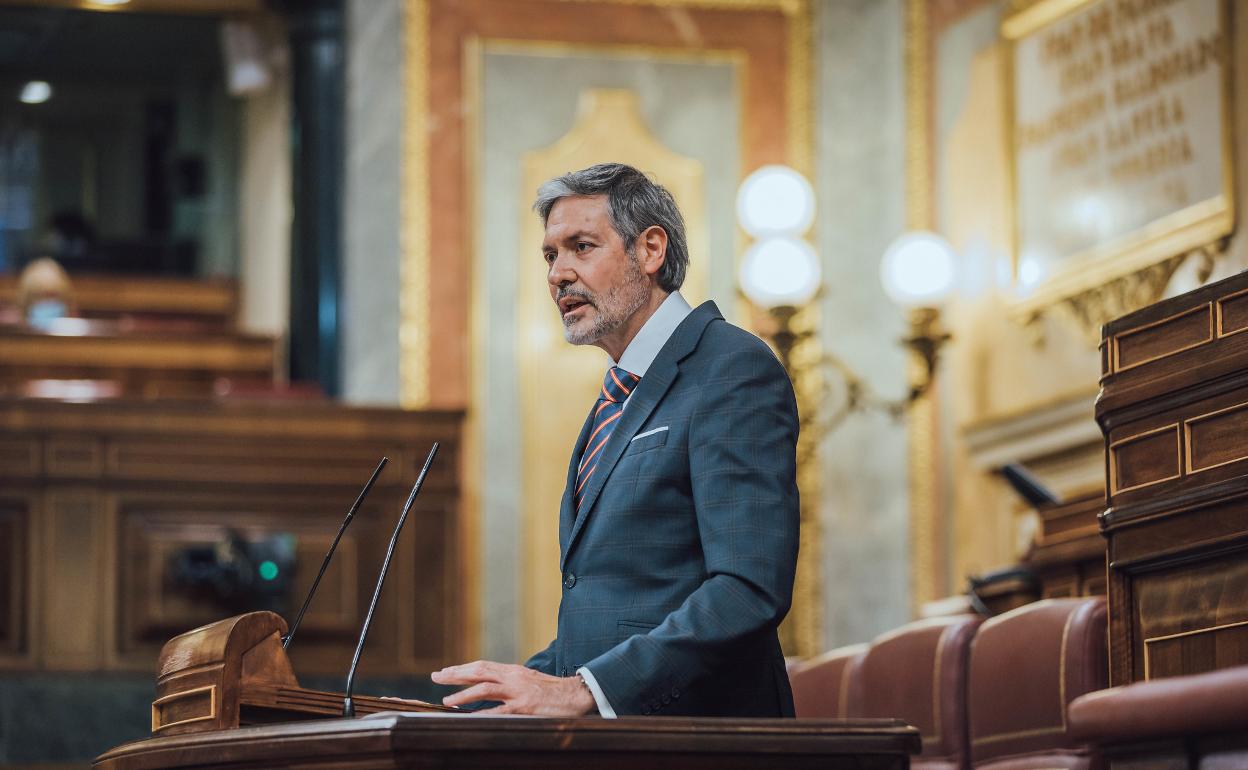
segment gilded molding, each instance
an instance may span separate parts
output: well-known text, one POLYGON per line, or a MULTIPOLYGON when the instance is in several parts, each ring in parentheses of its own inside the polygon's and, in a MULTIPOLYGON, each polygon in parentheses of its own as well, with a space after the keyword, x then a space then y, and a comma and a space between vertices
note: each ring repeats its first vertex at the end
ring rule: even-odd
POLYGON ((403 22, 404 84, 402 178, 402 196, 400 214, 400 324, 399 331, 400 405, 411 410, 427 406, 430 399, 429 365, 430 349, 430 234, 429 146, 426 127, 429 95, 429 0, 406 0, 403 22))
MULTIPOLYGON (((912 610, 916 612, 923 603, 943 596, 947 589, 944 571, 943 542, 944 520, 939 498, 939 469, 936 458, 938 391, 934 388, 913 402, 908 411, 908 424, 910 583, 912 610)), ((935 225, 932 177, 932 102, 931 39, 928 0, 906 0, 905 15, 906 121, 906 203, 908 228, 912 230, 932 230, 935 225)), ((910 356, 909 379, 913 384, 925 375, 924 364, 915 356, 910 356)))
MULTIPOLYGON (((1196 277, 1201 285, 1207 280, 1217 261, 1225 252, 1229 239, 1222 239, 1218 241, 1156 263, 1135 272, 1105 282, 1095 287, 1065 298, 1053 306, 1035 309, 1022 318, 1025 324, 1038 327, 1042 318, 1055 311, 1070 321, 1089 345, 1095 347, 1100 340, 1101 328, 1105 323, 1158 301, 1177 270, 1190 259, 1199 260, 1196 277)), ((1043 337, 1038 335, 1032 338, 1043 342, 1043 337)))
MULTIPOLYGON (((793 609, 781 630, 782 641, 788 654, 809 658, 823 651, 822 534, 822 475, 819 457, 819 437, 812 431, 798 437, 798 485, 801 492, 800 525, 800 547, 794 588, 793 609)), ((794 0, 780 5, 788 16, 788 58, 786 84, 787 122, 787 152, 790 165, 810 179, 814 178, 814 150, 815 118, 813 49, 815 29, 813 4, 808 0, 794 0)), ((794 318, 794 326, 811 332, 794 351, 795 360, 815 362, 808 366, 794 366, 803 375, 794 382, 799 413, 814 414, 820 408, 820 394, 825 391, 823 369, 816 363, 823 358, 820 336, 820 308, 818 303, 811 303, 794 318)))

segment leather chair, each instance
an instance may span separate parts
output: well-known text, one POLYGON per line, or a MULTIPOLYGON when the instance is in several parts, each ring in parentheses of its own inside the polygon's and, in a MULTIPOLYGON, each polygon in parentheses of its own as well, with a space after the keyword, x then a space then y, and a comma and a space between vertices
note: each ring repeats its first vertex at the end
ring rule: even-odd
POLYGON ((971 642, 981 621, 978 616, 956 615, 917 621, 877 637, 855 667, 861 694, 858 700, 862 710, 855 716, 900 718, 920 730, 923 748, 921 755, 911 761, 911 767, 917 770, 959 770, 968 767, 969 757, 965 711, 968 656, 971 642))
POLYGON ((1086 770, 1103 767, 1103 760, 1090 745, 1068 734, 1067 705, 1082 694, 1107 687, 1107 614, 1103 598, 1046 600, 1033 603, 983 622, 971 646, 967 705, 972 762, 976 770, 1025 770, 1030 768, 1052 770, 1086 770))
POLYGON ((1144 681, 1088 694, 1075 700, 1068 711, 1071 734, 1091 742, 1126 764, 1152 765, 1170 768, 1199 768, 1203 770, 1225 770, 1248 767, 1248 664, 1197 674, 1144 681))
POLYGON ((855 670, 860 659, 869 647, 865 643, 836 649, 794 665, 789 672, 797 718, 844 718, 858 715, 860 692, 860 678, 855 670))

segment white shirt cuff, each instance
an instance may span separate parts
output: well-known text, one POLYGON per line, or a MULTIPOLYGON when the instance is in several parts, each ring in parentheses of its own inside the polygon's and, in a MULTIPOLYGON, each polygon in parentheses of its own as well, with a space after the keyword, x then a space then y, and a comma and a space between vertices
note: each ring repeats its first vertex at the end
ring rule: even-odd
POLYGON ((601 717, 609 719, 616 719, 617 715, 593 675, 588 668, 580 667, 576 672, 584 681, 590 690, 596 704, 601 717))

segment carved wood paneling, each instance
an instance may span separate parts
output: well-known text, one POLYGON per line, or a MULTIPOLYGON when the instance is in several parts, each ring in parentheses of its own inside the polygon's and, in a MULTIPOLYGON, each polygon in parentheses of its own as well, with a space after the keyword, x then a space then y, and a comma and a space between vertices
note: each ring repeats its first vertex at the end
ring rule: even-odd
POLYGON ((43 659, 56 662, 56 668, 64 670, 92 670, 103 666, 105 641, 101 635, 107 598, 103 590, 105 558, 104 547, 106 526, 101 497, 93 489, 78 487, 51 490, 45 495, 42 516, 44 546, 40 555, 39 587, 44 598, 42 645, 40 652, 43 659))
POLYGON ((1248 336, 1237 333, 1248 326, 1248 276, 1239 275, 1163 302, 1106 324, 1103 341, 1115 350, 1095 411, 1106 440, 1110 499, 1101 523, 1108 539, 1111 682, 1116 685, 1144 679, 1195 673, 1248 663, 1248 430, 1248 336))
POLYGON ((1248 561, 1243 550, 1198 564, 1182 564, 1166 570, 1141 574, 1134 578, 1132 588, 1139 617, 1139 638, 1135 640, 1136 678, 1148 679, 1195 673, 1248 663, 1248 561))
POLYGON ((27 632, 28 627, 30 543, 28 530, 31 522, 29 498, 17 498, 3 497, 0 501, 0 661, 17 659, 28 649, 27 632))
POLYGON ((348 508, 383 453, 391 461, 346 534, 290 652, 296 670, 303 675, 337 675, 345 672, 391 531, 432 441, 443 442, 398 546, 360 673, 381 676, 427 671, 461 659, 464 642, 458 524, 460 475, 459 413, 350 408, 332 404, 239 404, 123 401, 82 404, 0 399, 0 658, 2 666, 51 670, 149 670, 162 644, 173 635, 237 612, 206 597, 191 595, 172 578, 171 561, 184 547, 218 544, 230 529, 250 541, 281 532, 295 537, 296 565, 287 609, 291 620, 348 508))

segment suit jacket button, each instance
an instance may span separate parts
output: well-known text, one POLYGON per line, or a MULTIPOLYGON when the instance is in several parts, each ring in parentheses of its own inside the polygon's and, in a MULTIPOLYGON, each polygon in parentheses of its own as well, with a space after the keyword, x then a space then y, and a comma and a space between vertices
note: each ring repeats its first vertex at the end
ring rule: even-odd
POLYGON ((574 574, 568 573, 563 581, 563 585, 565 589, 572 589, 576 583, 577 578, 574 574))
POLYGON ((560 671, 560 676, 564 677, 568 676, 568 670, 566 667, 562 667, 560 671))

